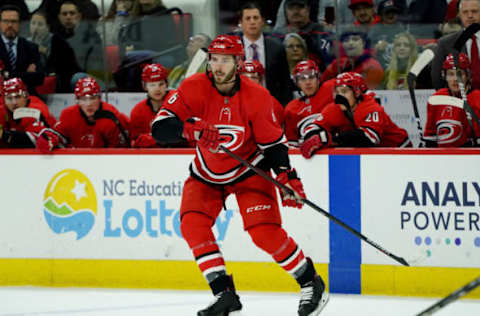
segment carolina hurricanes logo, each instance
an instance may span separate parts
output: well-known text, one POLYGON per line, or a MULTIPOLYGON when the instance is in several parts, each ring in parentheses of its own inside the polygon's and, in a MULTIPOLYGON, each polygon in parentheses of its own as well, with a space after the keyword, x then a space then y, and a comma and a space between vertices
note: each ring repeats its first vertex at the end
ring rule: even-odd
POLYGON ((215 125, 219 130, 222 140, 221 144, 232 151, 234 151, 240 147, 243 143, 245 131, 245 128, 241 126, 227 125, 215 125))
POLYGON ((308 116, 304 118, 299 122, 298 121, 297 128, 298 128, 300 137, 303 137, 311 131, 314 130, 318 129, 318 126, 312 123, 317 120, 320 121, 324 120, 323 119, 323 115, 319 113, 317 113, 308 116))
POLYGON ((463 134, 463 127, 460 121, 453 120, 439 120, 436 125, 437 127, 438 144, 450 144, 455 142, 461 138, 463 134))

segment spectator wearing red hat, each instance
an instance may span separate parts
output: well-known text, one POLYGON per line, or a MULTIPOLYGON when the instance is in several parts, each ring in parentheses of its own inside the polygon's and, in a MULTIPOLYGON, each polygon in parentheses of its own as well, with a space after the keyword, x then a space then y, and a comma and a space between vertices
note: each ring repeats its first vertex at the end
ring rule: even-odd
POLYGON ((367 31, 372 26, 380 22, 380 16, 376 14, 375 8, 373 0, 350 0, 349 8, 352 12, 352 13, 355 18, 354 25, 365 27, 367 31))
POLYGON ((167 90, 167 70, 160 64, 149 64, 144 67, 141 75, 143 88, 147 93, 147 98, 141 101, 135 105, 130 114, 130 127, 132 147, 143 148, 165 147, 166 144, 162 145, 157 143, 151 134, 151 123, 162 106, 177 90, 167 90))
POLYGON ((74 92, 77 103, 66 108, 61 112, 59 120, 53 129, 43 130, 37 142, 37 148, 42 152, 49 152, 56 147, 91 148, 99 148, 128 147, 128 118, 117 110, 114 106, 101 100, 101 90, 99 85, 92 77, 86 77, 78 80, 75 86, 74 92))
POLYGON ((311 60, 301 61, 295 67, 293 76, 296 84, 301 90, 303 94, 301 98, 293 100, 285 107, 285 133, 290 146, 298 147, 307 131, 305 128, 308 124, 314 121, 327 104, 333 102, 334 79, 328 80, 324 82, 320 81, 320 72, 318 67, 314 61, 311 60))
POLYGON ((13 78, 2 83, 2 97, 5 103, 0 106, 0 147, 19 148, 34 148, 39 133, 46 128, 51 127, 55 124, 56 120, 50 113, 47 106, 38 98, 33 96, 29 96, 26 86, 20 78, 13 78))

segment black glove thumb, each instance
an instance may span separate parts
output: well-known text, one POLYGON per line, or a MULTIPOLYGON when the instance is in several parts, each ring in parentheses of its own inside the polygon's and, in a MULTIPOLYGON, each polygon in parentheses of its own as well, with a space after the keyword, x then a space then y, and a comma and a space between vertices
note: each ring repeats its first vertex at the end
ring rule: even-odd
POLYGON ((338 94, 335 97, 335 104, 338 104, 346 106, 348 108, 350 108, 350 105, 348 99, 342 95, 338 94))

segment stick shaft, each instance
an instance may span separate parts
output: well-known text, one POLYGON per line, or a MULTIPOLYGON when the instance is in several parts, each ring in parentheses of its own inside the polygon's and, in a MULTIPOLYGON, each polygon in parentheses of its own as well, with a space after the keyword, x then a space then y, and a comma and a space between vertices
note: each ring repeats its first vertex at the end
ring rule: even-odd
MULTIPOLYGON (((350 226, 339 219, 307 199, 299 199, 304 203, 325 216, 372 246, 386 255, 403 265, 409 266, 406 260, 393 254, 382 247, 376 243, 372 241, 362 234, 350 226)), ((247 161, 235 154, 227 148, 221 145, 220 148, 228 155, 241 163, 268 181, 274 184, 279 188, 289 193, 290 194, 295 195, 294 190, 284 185, 268 175, 262 170, 256 167, 247 161)))
POLYGON ((442 299, 417 315, 418 316, 427 316, 431 315, 445 306, 455 301, 461 297, 467 294, 473 290, 480 285, 480 277, 479 277, 464 286, 450 294, 446 297, 442 299))

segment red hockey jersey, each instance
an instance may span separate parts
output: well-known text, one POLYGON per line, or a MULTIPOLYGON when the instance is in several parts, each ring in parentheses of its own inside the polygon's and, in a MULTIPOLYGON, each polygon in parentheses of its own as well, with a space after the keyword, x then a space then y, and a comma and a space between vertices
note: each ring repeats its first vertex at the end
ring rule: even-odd
MULTIPOLYGON (((40 119, 38 120, 34 118, 26 117, 15 120, 13 118, 13 113, 9 111, 5 105, 0 105, 0 126, 5 130, 25 132, 34 145, 35 143, 39 132, 46 127, 52 127, 55 125, 56 121, 55 117, 50 113, 46 104, 40 99, 38 97, 30 96, 26 106, 28 108, 32 108, 40 110, 40 119)), ((1 139, 0 141, 0 147, 9 147, 1 139)))
MULTIPOLYGON (((450 96, 450 91, 446 88, 442 88, 435 92, 433 96, 428 99, 427 106, 427 119, 424 132, 425 139, 436 142, 438 147, 460 147, 472 140, 472 131, 465 112, 463 108, 463 101, 459 99, 453 99, 453 101, 458 101, 450 104, 444 104, 448 102, 442 102, 442 98, 435 98, 435 96, 450 96)), ((475 90, 467 95, 467 101, 476 114, 480 117, 480 90, 475 90)), ((480 127, 474 118, 472 121, 476 138, 480 137, 480 127)))
MULTIPOLYGON (((240 76, 239 89, 231 96, 224 96, 220 94, 206 74, 195 74, 183 81, 175 95, 171 97, 157 115, 156 121, 175 116, 184 121, 192 117, 198 117, 217 127, 223 139, 221 144, 244 159, 256 165, 263 159, 262 150, 280 143, 287 143, 281 127, 275 114, 271 96, 266 89, 257 84, 253 83, 250 79, 240 76)), ((197 144, 195 158, 191 165, 191 171, 198 177, 210 183, 223 184, 233 182, 249 170, 237 161, 221 151, 214 153, 197 144)))
POLYGON ((299 99, 295 99, 288 103, 285 109, 285 134, 290 145, 297 147, 299 145, 299 141, 305 136, 305 127, 316 119, 325 106, 333 101, 334 84, 336 80, 332 79, 323 83, 315 95, 311 97, 303 97, 299 99))
POLYGON ((365 135, 375 146, 382 147, 410 147, 411 143, 405 130, 397 126, 390 118, 381 105, 376 102, 374 98, 364 93, 364 100, 358 104, 357 108, 353 111, 353 119, 355 126, 347 117, 338 104, 332 103, 326 106, 319 116, 311 125, 306 128, 306 133, 320 126, 332 135, 336 133, 353 130, 357 128, 363 131, 365 135))
MULTIPOLYGON (((139 135, 146 134, 151 134, 151 124, 157 114, 158 113, 154 112, 152 105, 148 103, 148 99, 144 99, 135 105, 130 114, 130 135, 132 140, 137 139, 139 135)), ((163 103, 167 102, 170 97, 177 91, 175 90, 168 90, 164 98, 163 103)))
POLYGON ((66 138, 67 142, 66 146, 79 148, 128 147, 128 118, 124 114, 119 112, 113 105, 101 101, 100 109, 105 111, 107 115, 102 116, 102 118, 98 118, 93 122, 89 122, 78 104, 73 105, 66 108, 61 112, 59 120, 54 128, 56 131, 66 138), (115 121, 119 122, 121 129, 118 125, 115 121))

